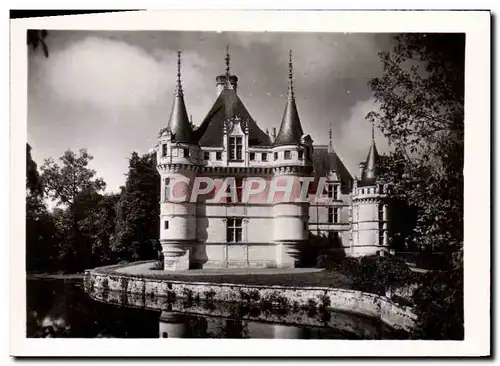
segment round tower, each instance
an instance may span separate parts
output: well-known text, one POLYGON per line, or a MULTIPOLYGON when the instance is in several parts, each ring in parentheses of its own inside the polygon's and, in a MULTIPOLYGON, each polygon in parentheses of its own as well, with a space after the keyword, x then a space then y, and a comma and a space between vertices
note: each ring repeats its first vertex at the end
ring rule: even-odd
POLYGON ((186 337, 188 329, 187 328, 186 321, 182 314, 172 312, 168 311, 162 311, 160 315, 159 322, 159 338, 182 338, 186 337))
POLYGON ((180 52, 178 52, 178 61, 177 84, 173 105, 167 127, 161 131, 159 138, 159 145, 157 153, 157 168, 161 178, 160 227, 160 241, 163 253, 165 270, 189 270, 189 256, 192 246, 196 240, 196 204, 190 202, 191 187, 197 172, 199 161, 200 150, 198 145, 187 114, 181 82, 181 76, 180 69, 181 65, 180 52))
POLYGON ((308 238, 309 203, 307 199, 307 195, 301 194, 301 177, 309 176, 312 170, 312 141, 308 135, 304 136, 295 100, 293 85, 293 76, 292 55, 290 50, 289 73, 289 85, 286 105, 279 132, 273 142, 272 150, 273 154, 273 164, 274 176, 271 188, 271 199, 273 199, 272 192, 276 192, 273 202, 273 219, 274 223, 273 240, 276 244, 277 267, 288 268, 295 267, 300 258, 300 254, 304 244, 308 238))
POLYGON ((374 137, 374 128, 372 125, 372 143, 369 150, 366 162, 360 163, 361 175, 360 180, 356 179, 354 183, 352 198, 352 244, 348 255, 353 256, 362 256, 379 254, 383 254, 388 251, 387 216, 388 205, 386 198, 386 192, 387 186, 378 179, 378 171, 379 155, 376 148, 374 137))

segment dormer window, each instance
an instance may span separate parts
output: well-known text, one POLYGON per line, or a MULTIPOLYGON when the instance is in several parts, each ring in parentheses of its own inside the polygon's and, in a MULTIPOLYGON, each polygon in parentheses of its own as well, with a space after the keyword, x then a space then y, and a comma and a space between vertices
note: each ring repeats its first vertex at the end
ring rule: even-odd
POLYGON ((162 147, 162 157, 166 157, 167 155, 167 153, 168 149, 167 151, 168 146, 167 144, 163 144, 162 147))
POLYGON ((222 152, 218 151, 220 152, 216 152, 216 160, 218 161, 222 160, 222 152))
POLYGON ((276 151, 274 154, 274 159, 275 161, 278 160, 278 154, 276 151))
POLYGON ((303 151, 298 151, 298 158, 299 160, 303 160, 303 151))
POLYGON ((230 160, 242 160, 242 137, 230 137, 229 140, 229 144, 230 160))
POLYGON ((204 160, 210 160, 210 152, 204 152, 204 160))
POLYGON ((183 149, 184 157, 185 158, 189 158, 190 156, 190 150, 188 149, 183 149))
POLYGON ((290 160, 291 158, 291 151, 289 150, 285 150, 284 155, 284 159, 286 160, 290 160))
POLYGON ((262 153, 262 161, 265 161, 263 162, 267 161, 267 153, 262 153))
POLYGON ((253 152, 252 151, 249 155, 250 161, 254 161, 255 159, 255 153, 253 152))

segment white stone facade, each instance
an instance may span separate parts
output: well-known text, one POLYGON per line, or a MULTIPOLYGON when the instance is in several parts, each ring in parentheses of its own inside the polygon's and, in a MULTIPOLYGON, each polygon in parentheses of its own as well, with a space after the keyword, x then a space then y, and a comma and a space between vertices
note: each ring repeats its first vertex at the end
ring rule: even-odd
POLYGON ((180 57, 179 53, 177 90, 171 115, 167 127, 161 131, 157 148, 157 165, 161 180, 160 240, 163 251, 166 270, 185 270, 195 268, 262 267, 290 268, 299 265, 308 252, 313 252, 311 237, 325 237, 328 245, 321 248, 323 253, 339 251, 349 256, 369 255, 387 251, 387 210, 384 187, 375 179, 377 152, 373 142, 359 181, 352 178, 331 145, 331 129, 329 146, 314 146, 311 138, 303 131, 294 96, 291 59, 289 65, 289 85, 287 102, 279 134, 263 132, 249 114, 236 92, 238 78, 229 73, 229 55, 226 56, 226 74, 217 77, 217 100, 197 129, 193 130, 187 116, 180 76, 180 57), (263 191, 249 195, 245 188, 250 180, 258 187, 263 184, 263 191), (287 199, 282 187, 289 183, 293 198, 303 197, 303 200, 287 199), (305 183, 314 189, 303 190, 305 183), (197 190, 205 194, 192 196, 197 190))
MULTIPOLYGON (((279 176, 314 177, 313 170, 306 176, 307 167, 312 164, 298 158, 298 152, 294 146, 283 146, 278 149, 248 147, 247 138, 243 138, 243 159, 233 162, 226 156, 227 148, 222 153, 222 160, 217 160, 216 155, 219 149, 172 143, 167 130, 161 138, 157 153, 158 169, 161 175, 162 189, 160 240, 163 247, 166 270, 185 270, 191 268, 272 267, 289 268, 297 265, 300 250, 307 250, 309 235, 333 237, 347 256, 371 255, 388 250, 387 237, 387 205, 384 201, 384 185, 358 187, 355 180, 352 188, 341 187, 342 183, 334 174, 326 176, 324 192, 316 200, 316 191, 308 193, 308 203, 266 203, 250 201, 243 203, 244 197, 238 197, 236 202, 210 203, 208 198, 202 196, 195 202, 189 202, 191 191, 186 188, 186 198, 179 203, 176 198, 169 200, 168 193, 169 188, 182 186, 178 182, 189 182, 191 189, 195 177, 204 177, 212 179, 219 190, 229 176, 239 179, 263 178, 268 186, 279 176), (241 236, 235 241, 228 241, 228 220, 239 220, 236 225, 241 228, 241 236), (291 158, 285 163, 284 156, 286 151, 290 151, 291 158), (249 160, 249 152, 255 152, 255 160, 249 160), (262 154, 267 154, 269 161, 262 162, 262 154), (189 157, 185 157, 184 149, 189 149, 189 157), (202 159, 208 151, 208 160, 202 159)), ((231 136, 230 131, 225 133, 225 140, 231 136)), ((263 198, 269 194, 267 190, 262 193, 263 198)))

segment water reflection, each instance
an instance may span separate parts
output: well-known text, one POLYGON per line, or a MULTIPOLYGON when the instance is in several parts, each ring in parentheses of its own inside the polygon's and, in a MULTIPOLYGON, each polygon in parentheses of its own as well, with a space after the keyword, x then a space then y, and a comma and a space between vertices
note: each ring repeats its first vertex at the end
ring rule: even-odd
POLYGON ((269 338, 296 339, 387 339, 404 337, 377 320, 351 314, 332 312, 323 313, 305 309, 284 312, 273 309, 262 309, 244 304, 220 304, 197 302, 169 302, 166 298, 110 292, 93 293, 94 299, 90 298, 84 291, 82 281, 42 280, 34 280, 27 283, 27 337, 106 337, 129 338, 269 338))

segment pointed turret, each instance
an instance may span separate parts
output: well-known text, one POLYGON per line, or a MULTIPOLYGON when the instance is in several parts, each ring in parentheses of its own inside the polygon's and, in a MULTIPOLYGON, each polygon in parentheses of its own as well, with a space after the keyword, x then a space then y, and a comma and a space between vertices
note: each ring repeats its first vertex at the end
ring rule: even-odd
POLYGON ((274 146, 279 145, 291 145, 300 144, 303 132, 296 105, 294 93, 293 82, 292 52, 290 49, 289 60, 289 81, 287 101, 279 132, 273 144, 274 146))
POLYGON ((188 116, 185 104, 181 80, 181 53, 179 50, 178 55, 178 59, 177 82, 175 96, 172 109, 168 123, 167 128, 172 134, 176 142, 193 143, 194 141, 194 136, 188 116))
POLYGON ((377 176, 379 157, 375 142, 374 133, 374 126, 372 123, 372 140, 365 164, 362 176, 362 183, 366 185, 375 183, 377 176))

